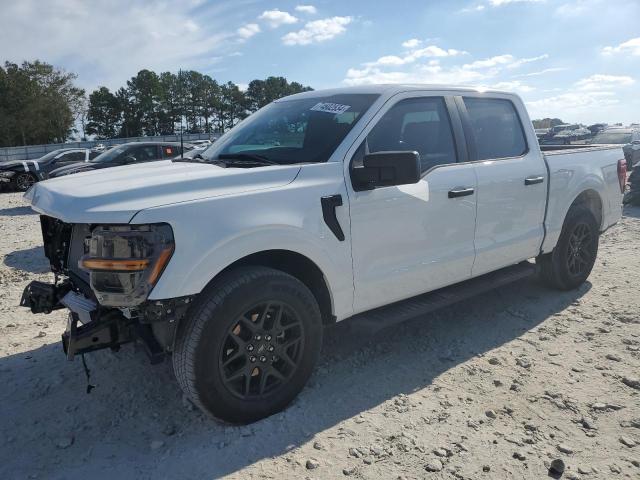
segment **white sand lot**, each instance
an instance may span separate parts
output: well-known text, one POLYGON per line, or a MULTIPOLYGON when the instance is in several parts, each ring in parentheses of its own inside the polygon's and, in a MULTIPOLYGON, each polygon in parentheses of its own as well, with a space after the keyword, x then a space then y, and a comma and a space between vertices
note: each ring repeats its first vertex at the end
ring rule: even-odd
POLYGON ((309 385, 287 411, 246 427, 225 426, 207 419, 183 400, 168 361, 152 367, 142 350, 127 344, 118 354, 105 351, 86 356, 95 388, 88 396, 81 361, 67 362, 58 343, 67 321, 64 310, 37 316, 17 306, 24 286, 33 279, 52 279, 42 248, 38 218, 16 193, 1 193, 0 204, 0 479, 210 479, 225 476, 240 478, 334 478, 544 479, 551 460, 562 459, 567 467, 562 478, 607 479, 640 477, 640 208, 625 208, 625 219, 602 237, 599 258, 588 283, 577 291, 562 293, 546 289, 530 279, 372 336, 338 325, 327 332, 321 361, 309 385))

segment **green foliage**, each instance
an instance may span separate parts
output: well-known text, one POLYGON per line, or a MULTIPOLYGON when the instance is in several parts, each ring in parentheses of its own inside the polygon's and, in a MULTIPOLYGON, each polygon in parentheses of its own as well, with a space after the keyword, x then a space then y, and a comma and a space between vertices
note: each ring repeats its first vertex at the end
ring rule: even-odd
POLYGON ((561 119, 557 118, 545 118, 543 119, 537 119, 532 121, 534 128, 538 129, 547 128, 551 128, 557 125, 565 124, 561 119))
POLYGON ((48 64, 38 61, 16 64, 5 61, 4 68, 0 67, 0 146, 13 146, 64 142, 73 131, 74 124, 84 110, 84 90, 74 86, 75 74, 67 73, 48 64))
POLYGON ((177 74, 169 72, 155 73, 148 70, 142 70, 114 94, 103 86, 92 93, 89 98, 87 133, 96 134, 101 138, 149 135, 164 135, 178 133, 182 127, 186 133, 210 133, 214 131, 223 132, 256 110, 278 98, 311 89, 296 82, 289 83, 284 77, 270 77, 264 80, 253 80, 246 92, 241 91, 237 85, 231 82, 220 84, 209 76, 195 71, 181 71, 177 74))

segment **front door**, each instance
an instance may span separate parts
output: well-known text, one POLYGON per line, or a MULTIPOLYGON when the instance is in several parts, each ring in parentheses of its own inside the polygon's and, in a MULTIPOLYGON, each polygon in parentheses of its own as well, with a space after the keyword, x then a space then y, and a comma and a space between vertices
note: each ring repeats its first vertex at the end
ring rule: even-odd
POLYGON ((348 180, 351 223, 352 252, 355 290, 354 309, 355 313, 400 300, 469 278, 475 256, 474 239, 476 208, 476 178, 473 164, 458 164, 465 152, 459 135, 451 125, 458 127, 459 121, 455 109, 448 108, 444 96, 417 96, 416 91, 392 99, 376 116, 357 142, 357 150, 347 161, 351 166, 359 164, 366 153, 385 151, 418 151, 421 159, 422 179, 416 184, 375 188, 358 192, 348 180))

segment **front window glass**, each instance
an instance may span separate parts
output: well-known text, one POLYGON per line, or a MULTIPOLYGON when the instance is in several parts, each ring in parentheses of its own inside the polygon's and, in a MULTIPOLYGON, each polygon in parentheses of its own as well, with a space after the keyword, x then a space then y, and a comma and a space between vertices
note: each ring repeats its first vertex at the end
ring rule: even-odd
POLYGON ((597 144, 626 144, 631 143, 632 139, 632 133, 622 132, 606 132, 606 131, 598 134, 592 139, 592 143, 597 144))
POLYGON ((378 122, 367 137, 367 143, 368 153, 387 151, 417 151, 420 156, 422 173, 437 165, 456 163, 456 152, 449 117, 444 100, 440 97, 425 97, 402 100, 392 107, 378 122))
POLYGON ((376 99, 379 95, 367 94, 344 94, 321 97, 278 101, 268 105, 242 122, 209 147, 202 155, 207 160, 215 161, 230 156, 259 156, 270 163, 287 164, 314 162, 326 162, 339 144, 376 99))

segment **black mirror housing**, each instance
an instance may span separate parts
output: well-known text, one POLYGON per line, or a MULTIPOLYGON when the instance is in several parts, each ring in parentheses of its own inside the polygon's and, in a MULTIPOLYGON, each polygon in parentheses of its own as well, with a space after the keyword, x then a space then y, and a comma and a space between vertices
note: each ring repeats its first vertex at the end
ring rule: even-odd
POLYGON ((402 185, 419 183, 421 176, 421 169, 419 152, 414 151, 387 151, 383 152, 370 153, 363 157, 363 167, 352 167, 351 172, 353 185, 356 190, 365 190, 380 187, 402 185))

